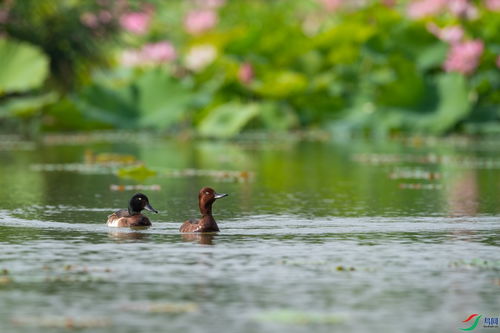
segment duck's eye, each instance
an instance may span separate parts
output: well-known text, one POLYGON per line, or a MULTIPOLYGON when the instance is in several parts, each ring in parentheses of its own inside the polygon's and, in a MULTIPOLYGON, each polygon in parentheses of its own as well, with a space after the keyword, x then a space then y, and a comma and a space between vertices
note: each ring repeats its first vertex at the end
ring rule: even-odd
POLYGON ((142 200, 143 199, 139 197, 138 200, 142 200))
POLYGON ((206 195, 209 195, 211 193, 209 192, 205 192, 206 195))

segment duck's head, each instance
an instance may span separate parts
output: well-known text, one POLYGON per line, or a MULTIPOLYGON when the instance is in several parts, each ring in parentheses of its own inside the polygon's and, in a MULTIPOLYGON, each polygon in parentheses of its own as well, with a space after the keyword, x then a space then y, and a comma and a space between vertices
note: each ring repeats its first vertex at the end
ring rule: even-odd
POLYGON ((149 200, 146 195, 145 195, 141 193, 136 193, 130 200, 128 210, 131 215, 138 214, 144 209, 148 210, 152 212, 158 213, 158 211, 156 210, 150 205, 149 200))
POLYGON ((199 192, 199 201, 200 209, 207 208, 208 208, 212 205, 215 200, 228 196, 228 194, 220 194, 215 192, 215 190, 209 187, 203 187, 199 192))

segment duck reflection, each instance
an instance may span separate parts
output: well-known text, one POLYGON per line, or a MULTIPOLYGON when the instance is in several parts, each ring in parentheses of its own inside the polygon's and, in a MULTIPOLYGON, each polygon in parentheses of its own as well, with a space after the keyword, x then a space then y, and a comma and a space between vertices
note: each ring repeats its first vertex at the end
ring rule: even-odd
POLYGON ((479 205, 479 191, 476 172, 474 171, 468 171, 466 172, 462 172, 452 179, 447 196, 450 216, 477 216, 479 205))
POLYGON ((181 236, 183 241, 188 242, 198 242, 199 244, 206 245, 214 245, 213 241, 216 235, 215 233, 182 233, 181 236))
POLYGON ((138 240, 144 240, 148 238, 150 234, 138 232, 125 232, 115 231, 111 231, 109 232, 108 233, 108 237, 116 241, 138 240))

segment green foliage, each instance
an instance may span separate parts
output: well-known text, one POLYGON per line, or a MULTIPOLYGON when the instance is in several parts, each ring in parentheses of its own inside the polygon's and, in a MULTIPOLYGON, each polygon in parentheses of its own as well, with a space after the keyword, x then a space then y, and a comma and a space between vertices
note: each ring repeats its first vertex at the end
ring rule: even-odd
POLYGON ((5 10, 8 14, 8 19, 0 23, 0 30, 8 36, 37 46, 51 59, 51 72, 54 85, 60 90, 67 91, 85 80, 91 67, 105 62, 105 41, 110 39, 117 31, 118 26, 117 21, 120 13, 119 4, 113 1, 97 1, 75 0, 68 1, 50 0, 25 0, 21 1, 4 1, 0 8, 5 10), (85 23, 83 17, 90 14, 95 16, 93 24, 85 23), (103 20, 98 17, 103 13, 109 13, 108 19, 103 20))
POLYGON ((418 55, 416 64, 419 70, 424 72, 433 68, 437 68, 444 62, 448 48, 444 43, 438 42, 431 45, 424 47, 418 55))
POLYGON ((259 95, 265 98, 280 99, 288 98, 296 94, 303 93, 307 86, 307 81, 304 75, 288 71, 275 71, 266 73, 261 82, 255 83, 254 91, 259 95))
POLYGON ((13 97, 9 99, 4 103, 0 105, 0 117, 12 117, 29 118, 39 112, 45 106, 55 102, 58 97, 55 93, 47 93, 42 95, 36 96, 27 96, 13 97))
POLYGON ((48 74, 48 68, 49 60, 38 48, 26 43, 15 41, 7 38, 3 39, 0 38, 0 57, 1 61, 0 80, 0 96, 7 93, 14 93, 25 92, 40 87, 46 79, 48 74))
POLYGON ((63 130, 68 131, 83 131, 105 129, 113 127, 97 120, 93 120, 86 114, 80 111, 80 110, 70 98, 66 97, 60 100, 56 103, 54 103, 45 108, 43 118, 43 130, 50 131, 59 131, 63 130))
POLYGON ((202 120, 198 127, 199 132, 204 136, 211 137, 217 137, 222 138, 234 136, 242 130, 247 123, 258 115, 260 111, 259 105, 255 104, 249 104, 245 105, 237 102, 229 102, 218 107, 211 111, 207 117, 202 120))
POLYGON ((137 80, 136 86, 139 97, 137 108, 138 107, 140 118, 140 126, 149 127, 160 129, 167 129, 173 125, 180 122, 183 115, 187 112, 191 102, 192 94, 182 83, 170 77, 160 70, 153 70, 147 72, 137 80))
POLYGON ((477 3, 478 17, 470 21, 449 13, 414 19, 407 15, 407 3, 395 6, 377 1, 342 6, 334 11, 326 11, 318 0, 290 1, 242 0, 228 1, 211 13, 218 17, 213 26, 197 32, 188 32, 184 15, 201 8, 193 2, 172 1, 166 2, 155 1, 150 23, 145 32, 136 34, 125 29, 116 34, 122 15, 133 10, 147 12, 146 2, 138 1, 122 7, 103 1, 70 1, 63 5, 55 0, 45 1, 26 0, 8 8, 9 18, 0 28, 9 38, 16 37, 40 48, 22 45, 24 56, 4 56, 4 41, 0 40, 0 57, 9 63, 8 70, 0 70, 0 90, 7 92, 7 87, 37 95, 47 69, 49 58, 51 65, 51 82, 58 82, 70 94, 62 97, 59 105, 45 109, 46 119, 53 118, 51 129, 119 128, 164 131, 190 127, 203 136, 229 138, 247 129, 285 131, 297 128, 327 128, 335 135, 358 133, 386 136, 394 132, 416 132, 438 134, 473 127, 478 131, 500 121, 500 81, 496 64, 500 51, 497 35, 500 17, 477 3), (434 35, 429 27, 448 27, 458 25, 465 31, 463 40, 483 40, 485 49, 474 72, 469 74, 445 73, 443 65, 450 54, 450 45, 434 35), (93 25, 85 24, 84 15, 100 16, 103 12, 112 14, 112 19, 93 25), (158 56, 158 51, 150 46, 170 42, 176 54, 158 56), (134 57, 131 63, 117 61, 125 50, 134 57), (105 69, 92 73, 88 70, 95 64, 106 64, 105 69), (104 43, 116 35, 124 44, 104 43), (23 23, 15 19, 24 17, 23 23))
POLYGON ((129 86, 113 89, 100 85, 93 85, 85 88, 75 96, 74 101, 77 108, 91 120, 100 122, 109 126, 117 128, 126 129, 134 128, 138 118, 138 111, 136 107, 136 102, 137 98, 133 89, 129 86))
POLYGON ((441 134, 451 129, 468 115, 471 109, 472 103, 467 85, 465 79, 462 75, 455 73, 442 74, 437 79, 437 86, 439 97, 439 104, 430 117, 423 121, 419 125, 422 130, 428 129, 432 134, 441 134))
POLYGON ((133 76, 132 80, 125 85, 111 82, 105 82, 87 87, 74 96, 75 103, 81 113, 86 115, 90 119, 114 128, 125 129, 131 129, 150 128, 160 130, 168 129, 179 123, 181 117, 185 115, 192 103, 192 94, 182 82, 170 78, 164 71, 157 69, 151 69, 133 76))

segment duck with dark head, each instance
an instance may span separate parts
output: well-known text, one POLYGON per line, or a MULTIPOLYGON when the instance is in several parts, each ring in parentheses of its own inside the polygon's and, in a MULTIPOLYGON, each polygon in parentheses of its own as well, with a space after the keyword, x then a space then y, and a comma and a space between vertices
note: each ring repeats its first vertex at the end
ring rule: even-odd
POLYGON ((212 206, 214 202, 218 199, 228 196, 228 194, 222 194, 216 193, 213 189, 208 187, 203 187, 199 192, 198 199, 199 203, 199 207, 202 217, 198 220, 189 220, 183 223, 180 228, 180 232, 218 232, 219 229, 215 220, 212 215, 212 206))
POLYGON ((152 225, 149 218, 141 213, 142 210, 146 209, 153 212, 158 213, 149 203, 148 197, 141 193, 137 193, 130 199, 128 209, 119 210, 108 216, 107 225, 111 227, 147 227, 152 225))

